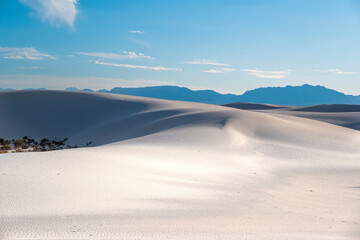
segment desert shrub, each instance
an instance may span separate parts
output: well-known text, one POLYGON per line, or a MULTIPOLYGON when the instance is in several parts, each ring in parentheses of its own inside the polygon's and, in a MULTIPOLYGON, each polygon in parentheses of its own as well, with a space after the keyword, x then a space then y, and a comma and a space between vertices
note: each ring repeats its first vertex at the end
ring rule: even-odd
POLYGON ((55 140, 52 141, 52 145, 53 144, 58 148, 63 149, 63 148, 68 140, 70 139, 66 138, 65 138, 61 140, 57 140, 55 137, 55 140))
POLYGON ((8 140, 0 139, 0 145, 6 145, 10 144, 10 141, 8 140))
POLYGON ((33 145, 33 150, 32 151, 36 152, 41 150, 41 147, 40 149, 38 145, 34 146, 33 145))
POLYGON ((0 149, 1 150, 7 150, 5 151, 10 150, 11 150, 11 146, 9 144, 5 144, 1 146, 0 149))
POLYGON ((23 149, 28 149, 29 148, 29 144, 25 142, 21 145, 22 150, 23 149))
POLYGON ((16 149, 19 148, 23 149, 27 149, 29 148, 29 144, 27 143, 22 139, 16 139, 13 144, 14 144, 14 148, 16 149))
POLYGON ((23 140, 29 144, 31 144, 38 143, 33 139, 28 138, 25 140, 23 140))
MULTIPOLYGON (((0 138, 0 153, 17 152, 23 152, 23 150, 28 149, 28 151, 48 151, 64 149, 78 148, 80 146, 76 145, 67 144, 65 143, 69 140, 68 138, 60 139, 60 140, 56 138, 53 140, 45 138, 44 138, 39 141, 35 141, 37 140, 27 137, 29 136, 24 136, 23 138, 17 139, 5 140, 7 139, 0 138)), ((86 142, 86 146, 92 145, 92 141, 86 142)))
POLYGON ((45 146, 49 144, 49 140, 47 138, 43 138, 42 140, 41 138, 40 145, 41 146, 45 146))
POLYGON ((14 146, 14 148, 20 148, 20 147, 23 142, 23 140, 19 139, 18 140, 14 140, 13 144, 14 146))

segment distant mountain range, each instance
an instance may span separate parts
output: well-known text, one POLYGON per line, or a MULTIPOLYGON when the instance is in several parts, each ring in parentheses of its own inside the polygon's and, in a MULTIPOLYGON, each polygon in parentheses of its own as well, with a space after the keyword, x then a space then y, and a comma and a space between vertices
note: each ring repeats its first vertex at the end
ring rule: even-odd
MULTIPOLYGON (((172 86, 161 86, 132 88, 122 88, 118 87, 110 90, 100 90, 96 92, 120 94, 139 96, 162 99, 171 100, 187 101, 214 104, 225 104, 237 102, 246 102, 281 105, 300 106, 306 106, 324 104, 360 104, 360 96, 346 95, 343 93, 320 86, 314 86, 307 84, 300 86, 272 87, 260 88, 248 91, 241 95, 229 94, 221 94, 212 90, 197 90, 195 91, 184 87, 172 86)), ((92 89, 79 89, 71 87, 64 89, 70 91, 79 91, 94 92, 92 89)), ((1 90, 13 90, 11 89, 0 89, 1 90)))

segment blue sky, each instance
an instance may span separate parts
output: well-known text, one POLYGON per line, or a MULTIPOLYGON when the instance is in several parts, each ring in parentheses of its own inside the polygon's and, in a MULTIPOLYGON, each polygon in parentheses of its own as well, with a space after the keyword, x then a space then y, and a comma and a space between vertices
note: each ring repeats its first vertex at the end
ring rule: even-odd
POLYGON ((194 89, 212 89, 222 92, 242 93, 247 90, 259 87, 311 84, 324 86, 350 94, 360 94, 360 5, 358 0, 296 0, 292 1, 260 0, 184 0, 180 1, 150 0, 105 0, 0 0, 0 88, 31 88, 44 87, 52 89, 61 89, 72 86, 80 88, 105 89, 116 87, 131 87, 161 85, 172 85, 185 86, 194 89))

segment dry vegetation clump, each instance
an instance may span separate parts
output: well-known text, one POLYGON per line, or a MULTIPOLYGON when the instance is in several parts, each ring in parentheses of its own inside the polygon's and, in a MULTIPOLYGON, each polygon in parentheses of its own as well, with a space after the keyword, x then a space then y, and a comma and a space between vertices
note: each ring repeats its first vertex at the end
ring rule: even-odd
MULTIPOLYGON (((40 140, 36 140, 28 137, 29 136, 24 136, 23 138, 7 140, 7 139, 0 138, 0 155, 1 153, 24 152, 37 152, 57 150, 74 148, 78 148, 78 146, 77 145, 73 145, 67 144, 65 143, 70 139, 66 138, 58 140, 56 137, 54 140, 44 138, 40 140)), ((88 146, 93 142, 91 140, 90 142, 85 145, 88 146)))

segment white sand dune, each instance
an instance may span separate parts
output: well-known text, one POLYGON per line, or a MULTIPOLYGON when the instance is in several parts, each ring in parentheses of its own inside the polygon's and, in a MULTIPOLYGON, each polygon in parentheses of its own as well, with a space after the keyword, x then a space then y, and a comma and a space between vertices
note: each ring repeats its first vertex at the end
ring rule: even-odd
POLYGON ((358 130, 360 131, 360 111, 358 112, 314 112, 281 110, 275 110, 277 111, 273 111, 273 113, 299 117, 304 118, 312 119, 315 120, 329 123, 345 127, 353 129, 358 130))
POLYGON ((267 113, 271 113, 294 116, 316 120, 333 124, 357 130, 360 130, 360 105, 342 104, 328 104, 312 106, 304 107, 299 107, 285 106, 264 104, 244 103, 234 103, 232 104, 223 105, 234 108, 250 110, 259 111, 267 113))
POLYGON ((271 113, 246 111, 219 106, 107 94, 54 91, 19 91, 0 93, 0 138, 17 138, 27 135, 34 138, 68 137, 72 143, 84 146, 87 141, 93 141, 94 147, 39 153, 0 154, 0 239, 256 239, 334 239, 360 239, 360 135, 359 131, 313 120, 271 113))

